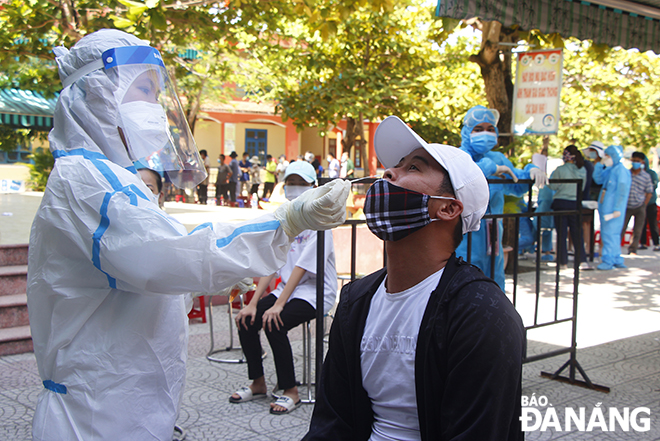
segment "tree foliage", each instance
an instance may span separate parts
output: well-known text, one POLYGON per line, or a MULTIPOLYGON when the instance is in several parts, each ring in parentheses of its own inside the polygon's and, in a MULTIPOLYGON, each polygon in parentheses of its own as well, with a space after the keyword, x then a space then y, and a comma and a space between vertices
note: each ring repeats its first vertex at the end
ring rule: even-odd
POLYGON ((34 191, 42 191, 45 189, 49 175, 54 165, 54 159, 51 153, 47 150, 39 148, 30 155, 31 157, 32 163, 28 165, 30 172, 29 184, 34 191))
MULTIPOLYGON (((430 10, 413 1, 409 1, 378 9, 371 6, 354 5, 354 9, 345 15, 337 14, 336 19, 327 19, 325 28, 313 19, 295 21, 284 28, 283 39, 269 48, 257 48, 255 58, 261 60, 273 74, 266 81, 247 84, 265 97, 276 99, 283 118, 292 120, 297 127, 318 127, 325 130, 345 118, 348 122, 344 148, 351 149, 357 139, 365 140, 362 125, 363 120, 374 121, 392 114, 407 118, 413 116, 420 119, 426 116, 420 109, 430 109, 432 92, 428 87, 431 73, 441 59, 428 35, 437 23, 432 17, 430 10)), ((317 3, 318 14, 322 15, 333 8, 334 1, 317 3)), ((366 143, 362 142, 358 146, 363 149, 366 143)))
MULTIPOLYGON (((284 119, 290 119, 300 128, 312 126, 327 130, 347 118, 349 128, 344 139, 349 149, 363 135, 362 120, 374 121, 392 114, 399 115, 430 141, 459 145, 462 115, 473 105, 495 102, 482 75, 493 66, 484 63, 487 54, 493 64, 506 64, 506 51, 495 43, 507 38, 544 48, 565 47, 564 82, 562 93, 560 134, 550 137, 550 154, 556 154, 570 142, 583 146, 595 139, 646 150, 658 143, 660 60, 655 55, 604 47, 534 31, 524 32, 513 28, 480 42, 453 34, 471 24, 450 19, 436 19, 422 0, 357 0, 226 0, 222 2, 198 0, 68 0, 60 3, 49 0, 7 0, 0 5, 0 87, 15 87, 36 90, 49 98, 61 88, 51 50, 54 45, 72 46, 81 37, 100 28, 120 28, 151 42, 164 56, 192 126, 202 107, 231 99, 228 83, 237 84, 253 100, 274 100, 284 119)), ((514 138, 512 160, 526 162, 534 151, 540 150, 541 137, 514 138)), ((19 139, 4 133, 3 147, 19 139)), ((500 65, 504 78, 516 67, 500 65)), ((505 83, 498 93, 510 94, 512 84, 505 83)), ((510 131, 503 121, 502 132, 510 131)))

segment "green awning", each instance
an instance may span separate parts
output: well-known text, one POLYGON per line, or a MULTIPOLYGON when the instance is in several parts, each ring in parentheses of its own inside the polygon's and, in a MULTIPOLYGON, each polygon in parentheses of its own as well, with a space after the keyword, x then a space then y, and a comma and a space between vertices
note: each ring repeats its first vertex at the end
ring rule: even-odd
POLYGON ((46 99, 41 95, 35 92, 25 90, 13 89, 0 90, 0 124, 15 128, 32 129, 48 131, 53 127, 53 115, 57 98, 46 99))
POLYGON ((578 0, 438 0, 436 16, 463 19, 478 17, 486 21, 497 21, 506 26, 518 25, 524 30, 537 29, 544 33, 558 33, 565 38, 572 36, 582 40, 589 39, 599 44, 605 44, 612 47, 620 46, 626 49, 636 48, 642 51, 651 50, 660 55, 660 0, 627 1, 605 0, 582 1, 578 0))

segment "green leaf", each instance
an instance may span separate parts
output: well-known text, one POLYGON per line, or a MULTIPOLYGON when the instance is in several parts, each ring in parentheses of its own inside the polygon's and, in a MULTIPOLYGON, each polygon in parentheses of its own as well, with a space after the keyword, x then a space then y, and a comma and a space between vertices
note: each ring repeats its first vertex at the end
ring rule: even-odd
POLYGON ((115 26, 116 27, 120 29, 124 29, 134 25, 135 21, 120 17, 113 15, 112 14, 111 18, 115 26))

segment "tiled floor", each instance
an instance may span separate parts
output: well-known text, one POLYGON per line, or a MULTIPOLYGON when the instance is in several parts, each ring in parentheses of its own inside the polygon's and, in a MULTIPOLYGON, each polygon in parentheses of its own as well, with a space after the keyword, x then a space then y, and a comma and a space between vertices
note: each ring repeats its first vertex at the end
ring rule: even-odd
MULTIPOLYGON (((554 373, 568 358, 568 354, 524 365, 523 394, 528 399, 546 397, 549 403, 547 407, 538 407, 543 417, 550 404, 556 410, 562 431, 555 430, 551 427, 544 431, 538 429, 527 434, 527 440, 660 440, 660 423, 657 418, 660 411, 660 332, 654 332, 578 350, 578 361, 593 382, 611 388, 610 393, 604 393, 540 377, 541 371, 554 373), (645 432, 633 431, 625 432, 618 424, 613 432, 605 432, 598 426, 590 432, 578 432, 573 424, 571 432, 564 432, 564 416, 566 407, 585 408, 587 425, 597 405, 602 409, 616 408, 620 412, 627 408, 649 407, 650 411, 650 430, 645 432)), ((304 405, 289 415, 277 416, 268 414, 269 400, 259 400, 242 404, 230 404, 227 396, 247 382, 246 364, 211 363, 205 358, 210 342, 207 324, 192 324, 191 329, 187 383, 178 424, 186 430, 188 440, 298 440, 306 433, 312 410, 312 405, 304 405)), ((38 394, 42 390, 34 356, 30 354, 0 357, 0 440, 29 440, 32 415, 38 394)), ((228 345, 225 315, 217 314, 224 306, 216 306, 216 346, 228 345)), ((301 331, 295 328, 291 333, 297 373, 300 378, 302 366, 301 331)), ((529 354, 544 352, 555 347, 546 343, 530 341, 529 354)), ((264 363, 270 386, 276 382, 272 357, 267 356, 264 363)), ((607 409, 604 417, 609 422, 607 409)), ((642 412, 637 417, 649 416, 642 412)))
MULTIPOLYGON (((527 433, 527 440, 660 440, 660 288, 659 268, 660 254, 647 250, 626 259, 629 270, 583 272, 580 277, 577 359, 593 383, 612 388, 608 394, 540 377, 541 371, 554 373, 568 358, 567 354, 524 365, 522 394, 528 399, 546 397, 549 405, 538 409, 546 425, 527 433), (603 410, 605 425, 609 430, 610 408, 624 413, 626 406, 630 412, 641 407, 650 409, 649 431, 633 430, 648 415, 641 411, 627 432, 617 425, 611 433, 598 425, 598 408, 603 410), (567 407, 585 410, 585 431, 578 431, 573 423, 570 431, 564 431, 567 407), (555 425, 549 416, 551 406, 558 417, 555 425)), ((210 363, 206 358, 210 343, 208 324, 191 324, 187 384, 178 424, 186 430, 188 440, 298 440, 306 433, 312 410, 312 405, 304 405, 288 416, 269 415, 268 401, 262 400, 237 405, 228 402, 228 396, 248 381, 246 364, 210 363)), ((43 390, 33 354, 0 357, 0 441, 29 440, 32 417, 38 394, 43 390)), ((13 213, 0 218, 0 243, 26 242, 37 198, 28 200, 19 207, 16 197, 4 195, 0 199, 2 212, 13 213), (11 240, 9 230, 19 239, 11 240)), ((528 333, 528 355, 539 354, 570 343, 570 333, 566 329, 548 328, 528 333)), ((530 306, 535 302, 532 274, 522 274, 519 280, 518 309, 527 325, 533 312, 530 306)), ((206 207, 186 208, 186 204, 175 205, 170 210, 185 223, 195 224, 207 219, 206 207)), ((228 344, 226 306, 216 306, 216 348, 228 344)), ((547 270, 540 281, 544 287, 539 299, 544 314, 556 302, 552 290, 546 292, 553 275, 547 270)), ((293 329, 291 336, 298 377, 302 371, 301 330, 293 329)), ((570 311, 572 303, 567 295, 568 285, 563 283, 557 300, 560 312, 570 311)), ((276 383, 272 356, 264 360, 269 385, 276 383)), ((562 277, 570 281, 572 270, 562 270, 562 277)), ((224 208, 213 215, 225 218, 229 215, 224 208)), ((235 215, 252 214, 250 210, 242 210, 235 215)))

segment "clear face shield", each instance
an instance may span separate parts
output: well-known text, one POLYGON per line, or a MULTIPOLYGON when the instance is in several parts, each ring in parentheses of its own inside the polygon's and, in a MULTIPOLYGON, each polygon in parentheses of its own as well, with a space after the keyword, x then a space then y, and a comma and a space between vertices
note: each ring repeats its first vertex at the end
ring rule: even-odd
POLYGON ((117 125, 120 129, 131 160, 139 165, 165 174, 177 188, 192 188, 205 179, 207 174, 182 108, 158 51, 150 46, 128 46, 108 50, 103 53, 102 58, 106 71, 114 70, 119 80, 119 84, 128 83, 126 90, 120 100, 117 125))
POLYGON ((496 127, 499 120, 500 115, 498 111, 494 109, 478 108, 469 113, 465 118, 464 125, 468 127, 473 127, 481 123, 487 122, 491 124, 496 127))

